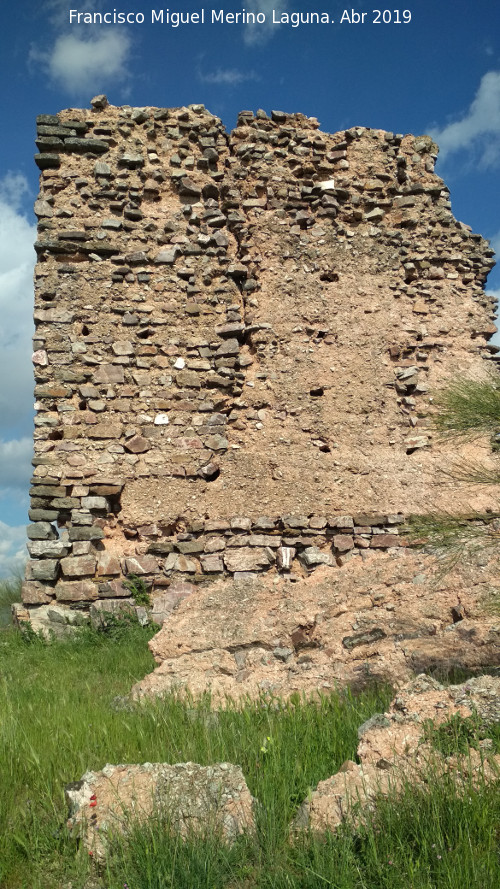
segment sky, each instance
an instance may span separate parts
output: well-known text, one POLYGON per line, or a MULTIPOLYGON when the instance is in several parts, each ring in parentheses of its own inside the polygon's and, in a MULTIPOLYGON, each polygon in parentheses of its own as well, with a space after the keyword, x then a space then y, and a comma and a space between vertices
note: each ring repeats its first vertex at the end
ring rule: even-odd
MULTIPOLYGON (((0 578, 19 568, 24 559, 33 425, 33 378, 31 356, 35 222, 32 207, 38 191, 38 171, 33 161, 36 116, 70 107, 90 107, 90 98, 104 92, 112 105, 176 107, 201 102, 231 129, 240 110, 275 109, 317 117, 324 132, 334 132, 359 125, 400 133, 431 134, 441 147, 436 170, 450 188, 454 215, 489 239, 500 256, 500 2, 487 0, 406 0, 396 9, 397 0, 369 4, 347 7, 332 0, 252 0, 211 4, 189 0, 168 7, 144 0, 109 3, 105 0, 16 0, 0 9, 0 71, 2 79, 0 153, 0 578), (128 15, 129 23, 85 23, 79 13, 115 13, 128 15), (259 24, 230 20, 230 16, 244 12, 259 15, 259 24), (307 14, 324 12, 327 22, 307 24, 307 14), (190 21, 174 27, 176 13, 189 14, 190 21)), ((500 267, 491 272, 486 290, 500 298, 500 267)))

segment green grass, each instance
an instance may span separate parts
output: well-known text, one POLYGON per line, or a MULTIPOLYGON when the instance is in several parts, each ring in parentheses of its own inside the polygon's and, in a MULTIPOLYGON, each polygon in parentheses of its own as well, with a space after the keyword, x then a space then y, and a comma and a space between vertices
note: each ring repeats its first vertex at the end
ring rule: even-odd
POLYGON ((442 777, 433 781, 431 792, 408 786, 397 801, 380 799, 375 815, 367 815, 357 830, 346 827, 336 835, 314 836, 308 833, 294 841, 285 841, 270 847, 262 834, 256 843, 244 838, 229 849, 210 837, 195 841, 182 842, 171 838, 158 822, 134 831, 127 841, 116 849, 106 868, 105 885, 111 889, 127 886, 131 889, 235 889, 323 889, 328 886, 337 889, 498 889, 500 874, 499 854, 500 798, 497 787, 485 785, 473 788, 466 780, 462 793, 458 793, 452 777, 442 777))
POLYGON ((429 719, 425 725, 425 735, 435 749, 445 756, 450 756, 456 753, 466 754, 470 748, 479 749, 481 740, 490 739, 492 743, 492 750, 496 753, 500 753, 500 723, 486 724, 477 713, 465 718, 457 713, 448 720, 436 726, 429 719))
POLYGON ((371 687, 356 695, 346 690, 310 702, 298 697, 286 704, 266 699, 214 713, 207 698, 197 703, 172 697, 132 707, 124 697, 134 682, 152 669, 154 663, 145 643, 151 631, 125 624, 122 631, 112 626, 108 634, 85 632, 77 639, 47 644, 9 629, 0 632, 0 886, 5 889, 147 889, 296 889, 331 886, 349 889, 498 889, 500 878, 498 854, 499 796, 487 787, 459 796, 452 783, 436 782, 429 796, 411 789, 397 804, 382 802, 375 818, 357 831, 347 830, 336 837, 290 839, 289 826, 297 807, 319 781, 333 774, 346 759, 355 757, 358 726, 372 714, 386 709, 391 695, 389 688, 371 687), (160 761, 175 763, 191 760, 203 765, 224 760, 241 765, 252 794, 260 801, 256 838, 242 838, 231 849, 210 836, 192 843, 175 840, 156 822, 135 830, 128 841, 116 844, 104 870, 98 871, 88 855, 65 830, 64 784, 79 779, 85 771, 101 769, 106 763, 160 761))
POLYGON ((8 625, 11 621, 11 607, 13 603, 21 601, 21 586, 22 582, 20 578, 16 577, 8 579, 0 579, 0 627, 8 625))

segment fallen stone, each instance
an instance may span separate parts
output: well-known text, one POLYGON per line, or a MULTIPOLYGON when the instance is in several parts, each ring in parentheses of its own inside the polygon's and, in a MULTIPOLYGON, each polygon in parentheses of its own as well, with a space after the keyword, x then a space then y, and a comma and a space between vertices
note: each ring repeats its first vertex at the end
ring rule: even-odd
POLYGON ((500 755, 484 757, 485 745, 478 749, 470 747, 464 755, 445 757, 430 743, 430 726, 436 727, 457 717, 466 719, 476 714, 487 725, 500 721, 500 678, 485 675, 445 688, 428 675, 421 674, 400 690, 386 714, 377 714, 361 726, 357 734, 360 739, 357 752, 359 764, 347 760, 336 775, 320 783, 300 808, 294 823, 294 830, 308 829, 317 832, 334 831, 347 821, 355 827, 367 817, 372 819, 379 797, 401 793, 410 781, 424 790, 429 788, 429 766, 434 779, 448 773, 456 779, 458 792, 466 792, 471 781, 481 787, 483 781, 496 782, 500 781, 500 755))
POLYGON ((66 786, 65 793, 69 809, 68 829, 80 837, 86 849, 98 859, 105 858, 108 838, 117 832, 126 835, 131 824, 143 822, 152 817, 164 819, 165 829, 186 838, 192 836, 218 836, 222 842, 232 843, 242 833, 255 833, 254 811, 256 802, 249 791, 240 767, 227 763, 204 766, 189 762, 172 765, 164 763, 146 763, 142 765, 106 765, 101 772, 86 772, 81 780, 66 786))

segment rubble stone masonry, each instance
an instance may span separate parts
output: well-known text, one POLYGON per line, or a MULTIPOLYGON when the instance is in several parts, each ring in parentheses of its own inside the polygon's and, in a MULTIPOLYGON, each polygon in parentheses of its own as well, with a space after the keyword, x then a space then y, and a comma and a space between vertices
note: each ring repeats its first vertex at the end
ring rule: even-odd
MULTIPOLYGON (((338 565, 352 553, 398 547, 403 514, 457 508, 458 486, 444 473, 456 448, 433 440, 429 417, 435 392, 456 375, 482 374, 495 363, 493 305, 482 289, 494 256, 487 242, 453 217, 447 186, 433 171, 437 148, 430 138, 357 128, 331 135, 320 132, 317 121, 299 114, 242 112, 231 134, 201 105, 173 109, 113 107, 97 96, 90 111, 71 109, 39 117, 36 161, 41 171, 36 249, 34 362, 36 410, 27 574, 22 597, 30 613, 63 605, 85 612, 98 600, 120 600, 131 595, 122 582, 127 574, 141 576, 155 595, 174 581, 205 584, 223 576, 245 577, 260 572, 310 572, 317 564, 338 565)), ((489 489, 468 491, 470 505, 486 507, 495 501, 489 489)))

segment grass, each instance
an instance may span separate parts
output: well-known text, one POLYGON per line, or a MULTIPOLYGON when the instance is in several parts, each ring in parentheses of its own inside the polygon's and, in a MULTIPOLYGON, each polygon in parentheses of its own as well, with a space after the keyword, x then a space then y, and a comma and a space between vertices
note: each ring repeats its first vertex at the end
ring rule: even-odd
MULTIPOLYGON (((498 515, 473 513, 466 515, 454 515, 436 512, 423 515, 410 516, 405 527, 405 533, 412 546, 424 549, 437 557, 439 568, 435 578, 440 579, 458 565, 466 563, 483 565, 486 559, 492 565, 497 563, 500 557, 500 523, 498 515)), ((496 591, 484 599, 483 605, 485 613, 489 611, 496 613, 500 607, 500 597, 496 591)))
POLYGON ((9 629, 0 632, 0 887, 6 889, 191 889, 308 889, 331 886, 342 889, 494 889, 500 885, 498 793, 487 787, 459 795, 452 782, 437 781, 428 795, 410 788, 397 804, 382 801, 375 815, 357 831, 347 830, 336 836, 290 838, 289 826, 297 807, 319 781, 333 774, 346 759, 355 757, 358 726, 373 713, 385 710, 392 694, 387 687, 371 687, 356 695, 346 690, 311 702, 298 697, 287 703, 266 699, 214 713, 207 698, 196 703, 171 696, 139 706, 131 706, 124 697, 133 683, 154 667, 146 642, 150 630, 126 624, 106 633, 84 632, 76 639, 47 644, 9 629), (231 849, 210 835, 193 843, 170 838, 159 822, 134 829, 128 840, 116 844, 104 870, 98 871, 87 854, 67 835, 63 785, 110 762, 189 761, 207 764, 224 760, 241 765, 252 794, 260 801, 257 837, 240 839, 231 849))
POLYGON ((491 787, 457 797, 453 780, 441 780, 431 794, 408 787, 397 803, 381 799, 376 815, 357 830, 346 829, 337 834, 320 838, 307 835, 293 843, 287 843, 270 855, 261 847, 242 841, 229 850, 208 839, 201 843, 177 843, 170 841, 156 828, 137 832, 111 863, 106 876, 108 889, 120 889, 125 885, 133 889, 193 889, 232 889, 238 887, 265 889, 417 889, 498 889, 498 829, 500 810, 498 795, 491 787))
POLYGON ((425 735, 435 749, 445 756, 450 756, 456 753, 466 754, 470 748, 478 750, 480 741, 489 738, 492 743, 492 748, 496 754, 500 752, 500 723, 486 724, 477 713, 465 718, 457 712, 448 720, 436 726, 429 719, 425 725, 425 735))
POLYGON ((10 579, 0 579, 0 627, 8 625, 11 619, 11 606, 16 602, 21 602, 21 586, 22 582, 21 578, 15 576, 10 579))

